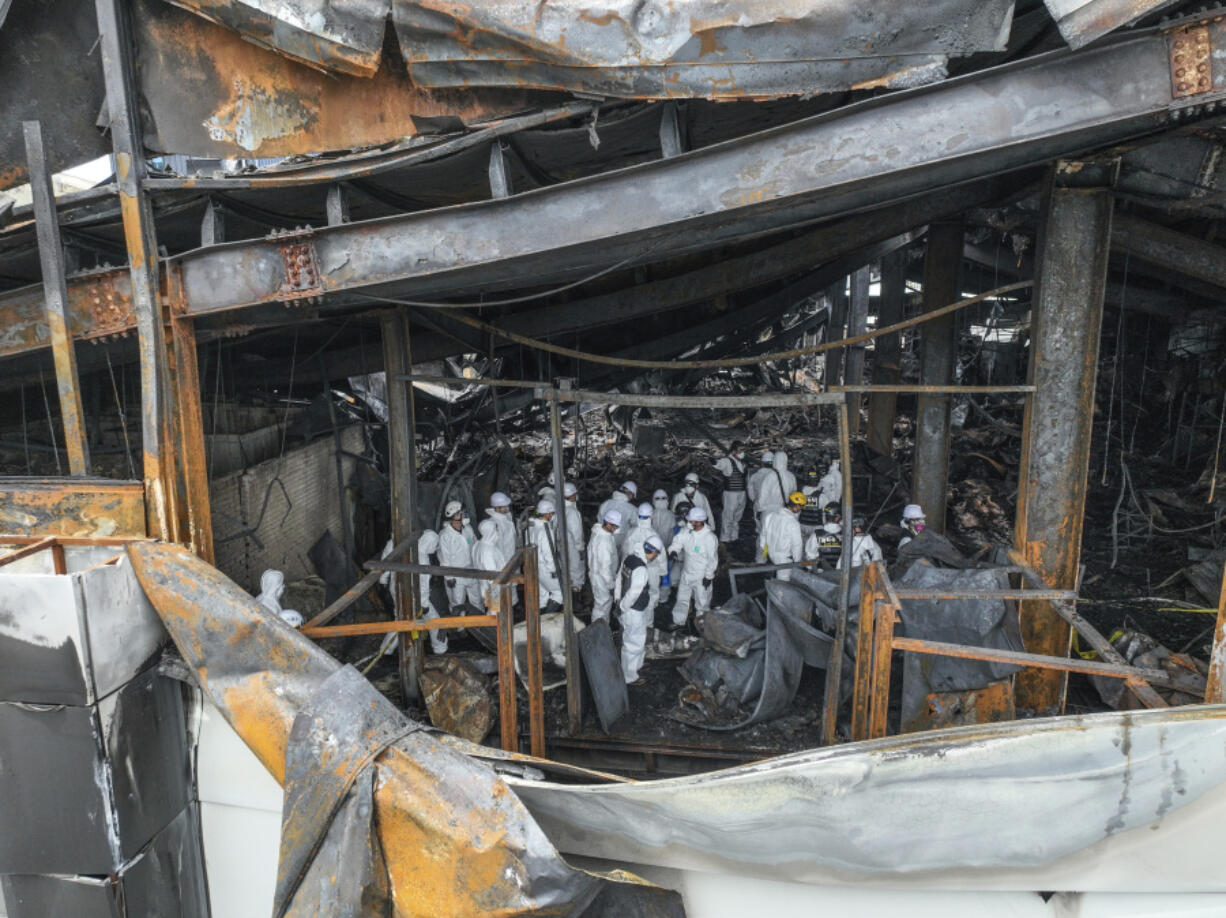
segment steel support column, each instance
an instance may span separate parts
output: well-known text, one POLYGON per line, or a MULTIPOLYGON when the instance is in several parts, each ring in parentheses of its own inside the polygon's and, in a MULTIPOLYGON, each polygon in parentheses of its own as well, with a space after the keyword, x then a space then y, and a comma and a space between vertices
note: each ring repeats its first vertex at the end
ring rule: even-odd
MULTIPOLYGON (((825 295, 829 306, 829 318, 827 324, 826 341, 840 340, 846 337, 845 329, 847 320, 848 302, 846 287, 846 278, 842 278, 828 289, 825 295)), ((826 353, 824 380, 825 386, 834 386, 842 383, 843 362, 843 349, 835 349, 826 353)))
MULTIPOLYGON (((1038 240, 1028 382, 1037 388, 1028 401, 1024 417, 1015 545, 1049 588, 1074 589, 1077 584, 1091 438, 1102 311, 1111 235, 1112 205, 1109 177, 1100 166, 1059 164, 1044 197, 1038 240)), ((1047 602, 1028 602, 1021 605, 1021 633, 1027 652, 1063 657, 1069 652, 1070 628, 1047 602)), ((1025 670, 1016 677, 1017 706, 1042 714, 1057 714, 1063 710, 1068 675, 1059 672, 1025 670)))
MULTIPOLYGON (((881 263, 881 290, 878 315, 878 328, 902 321, 905 294, 906 249, 900 249, 883 257, 881 263)), ((871 394, 869 402, 868 446, 876 453, 888 456, 892 454, 893 436, 897 398, 896 393, 879 392, 871 394)), ((893 384, 899 382, 901 359, 901 338, 899 332, 877 338, 875 344, 872 377, 873 384, 893 384)))
MULTIPOLYGON (((407 316, 402 313, 386 315, 382 321, 382 330, 388 413, 388 438, 392 541, 398 545, 410 537, 417 521, 417 476, 414 427, 415 421, 413 385, 399 378, 412 372, 411 341, 407 316)), ((420 694, 418 679, 423 666, 423 649, 419 633, 413 636, 401 634, 399 650, 399 669, 402 691, 407 699, 417 699, 420 694)), ((419 582, 417 573, 394 577, 394 604, 397 618, 418 619, 419 582)), ((409 550, 409 563, 421 563, 414 543, 409 550)))
MULTIPOLYGON (((950 412, 949 396, 945 395, 919 395, 917 399, 914 466, 911 499, 925 510, 930 528, 944 534, 948 483, 950 412)), ((963 220, 934 223, 929 227, 923 275, 923 299, 925 311, 930 311, 960 299, 959 281, 964 232, 963 220)), ((923 327, 921 343, 920 385, 943 386, 952 382, 956 350, 955 317, 951 314, 929 322, 923 327)))
MULTIPOLYGON (((560 406, 557 397, 549 400, 551 443, 551 452, 555 489, 557 547, 559 556, 556 560, 561 577, 565 631, 567 687, 568 729, 571 736, 579 732, 582 722, 582 697, 580 689, 580 666, 573 608, 572 579, 569 561, 569 537, 566 524, 565 501, 565 467, 563 459, 563 431, 560 406)), ((571 379, 558 379, 555 384, 555 389, 564 391, 571 389, 571 379)))
POLYGON ((51 338, 65 445, 71 476, 86 476, 90 474, 90 457, 82 407, 74 344, 68 328, 67 313, 67 289, 63 251, 53 190, 44 147, 40 121, 23 122, 25 146, 36 225, 36 231, 45 303, 44 315, 51 338))
POLYGON ((168 376, 170 384, 169 410, 175 421, 171 429, 177 440, 176 448, 168 454, 168 465, 176 470, 175 493, 177 539, 187 543, 195 554, 212 564, 214 555, 211 508, 198 361, 198 350, 193 319, 184 313, 179 272, 173 269, 168 272, 167 288, 170 311, 169 327, 171 346, 168 356, 168 376))
MULTIPOLYGON (((851 275, 849 308, 847 330, 848 337, 854 337, 867 331, 871 269, 871 265, 864 265, 851 275)), ((865 359, 865 348, 863 344, 850 347, 846 353, 844 379, 846 385, 857 386, 863 383, 865 359)), ((859 395, 852 395, 849 399, 849 418, 851 435, 859 434, 861 424, 861 399, 859 395)))
POLYGON ((168 390, 167 353, 160 294, 158 254, 151 204, 142 186, 146 171, 138 106, 135 99, 131 39, 126 19, 127 5, 118 0, 95 0, 117 185, 128 258, 132 300, 137 324, 141 381, 142 457, 149 534, 169 540, 174 538, 174 514, 172 509, 175 489, 168 437, 171 428, 167 397, 168 390))

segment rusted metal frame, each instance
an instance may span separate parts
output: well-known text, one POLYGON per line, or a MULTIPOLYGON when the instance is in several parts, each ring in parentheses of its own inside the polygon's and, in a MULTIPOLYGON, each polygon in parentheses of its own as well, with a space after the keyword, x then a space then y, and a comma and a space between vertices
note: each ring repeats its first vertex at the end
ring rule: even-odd
MULTIPOLYGON (((1207 19, 1172 31, 1169 36, 1171 79, 1174 98, 1183 98, 1209 92, 1213 85, 1213 52, 1207 19)), ((1163 0, 1149 0, 1148 6, 1164 6, 1163 0)))
POLYGON ((51 339, 64 439, 71 476, 82 477, 90 474, 90 460, 88 440, 81 400, 74 343, 69 330, 67 315, 67 289, 64 256, 50 175, 47 165, 40 121, 25 121, 23 127, 31 190, 36 221, 36 233, 45 302, 44 314, 51 339))
POLYGON ((988 648, 900 637, 894 637, 893 650, 947 657, 1013 664, 1020 666, 1104 676, 1126 680, 1140 680, 1173 688, 1179 688, 1179 680, 1162 670, 1135 667, 1082 659, 1078 657, 1064 658, 1000 649, 988 648))
POLYGON ((851 741, 860 741, 868 738, 868 728, 873 666, 872 660, 873 635, 877 606, 881 599, 879 588, 880 567, 878 562, 873 562, 864 568, 860 585, 860 597, 854 678, 852 698, 851 741))
POLYGON ((0 557, 0 567, 38 553, 44 550, 49 549, 58 544, 55 537, 40 537, 38 540, 15 550, 6 555, 0 557))
POLYGON ((1031 385, 1003 386, 979 385, 946 385, 875 384, 870 385, 830 387, 833 392, 949 395, 968 394, 1029 394, 1035 392, 1035 387, 1031 385))
MULTIPOLYGON (((1128 214, 1114 214, 1112 219, 1111 246, 1113 251, 1127 254, 1162 268, 1166 272, 1191 278, 1217 288, 1226 288, 1226 250, 1201 238, 1128 214)), ((1178 284, 1177 278, 1171 282, 1178 284)))
POLYGON ((1223 570, 1223 581, 1219 593, 1218 608, 1212 648, 1209 659, 1209 672, 1204 698, 1205 703, 1218 704, 1226 702, 1224 691, 1226 684, 1226 569, 1223 570))
MULTIPOLYGON (((902 320, 906 289, 906 250, 900 249, 885 255, 881 261, 881 292, 878 311, 878 326, 884 328, 902 320)), ((897 397, 893 391, 873 388, 869 398, 867 444, 871 450, 881 455, 891 456, 897 397)), ((901 371, 901 337, 899 331, 878 337, 875 344, 872 377, 874 386, 897 384, 901 371)))
POLYGON ((168 325, 172 344, 169 377, 171 382, 174 413, 177 424, 178 447, 171 454, 177 458, 178 477, 176 492, 182 491, 180 525, 179 530, 194 553, 209 563, 214 562, 214 553, 210 495, 205 445, 197 346, 194 322, 183 310, 181 278, 176 267, 171 266, 167 273, 167 286, 169 309, 168 325))
MULTIPOLYGON (((865 265, 851 274, 847 334, 848 338, 854 339, 867 331, 870 283, 870 266, 865 265)), ((845 358, 844 383, 853 394, 850 399, 850 428, 852 436, 859 435, 861 421, 860 413, 861 397, 854 389, 863 383, 865 359, 865 349, 863 345, 854 345, 847 349, 845 358)))
MULTIPOLYGON (((921 393, 917 399, 913 478, 910 499, 924 508, 930 529, 944 534, 947 503, 951 407, 948 395, 921 393)), ((964 220, 958 219, 929 225, 923 273, 923 305, 926 313, 960 298, 960 269, 964 244, 964 220)), ((955 316, 949 314, 925 323, 921 340, 920 369, 921 386, 947 387, 952 383, 956 349, 955 316)))
POLYGON ((490 122, 471 132, 456 138, 425 146, 369 157, 349 158, 342 162, 323 165, 311 165, 248 176, 238 176, 223 179, 201 178, 146 178, 143 184, 149 192, 220 190, 241 190, 265 188, 305 187, 371 177, 391 171, 441 159, 510 134, 589 114, 595 105, 590 102, 572 102, 561 106, 490 122))
MULTIPOLYGON (((303 625, 303 629, 319 627, 330 621, 366 594, 378 581, 382 575, 382 571, 370 571, 331 604, 303 625)), ((395 561, 404 555, 413 546, 420 533, 413 531, 408 538, 393 547, 392 551, 382 560, 395 561)))
POLYGON ((557 500, 557 527, 558 567, 561 575, 566 653, 568 732, 572 736, 578 733, 582 724, 582 700, 577 640, 573 606, 572 577, 570 569, 569 536, 566 520, 565 483, 565 468, 563 460, 563 441, 564 435, 561 418, 560 398, 571 391, 571 380, 559 378, 550 391, 555 397, 549 399, 551 455, 557 500))
POLYGON ((59 545, 72 547, 79 546, 125 546, 133 542, 151 541, 148 537, 96 537, 55 535, 55 536, 0 534, 0 545, 32 545, 52 537, 59 545))
POLYGON ((873 651, 868 739, 884 738, 887 732, 892 658, 895 626, 898 620, 898 607, 888 602, 879 602, 876 606, 875 620, 873 627, 873 651))
POLYGON ((1039 589, 1035 590, 964 590, 960 591, 913 589, 896 589, 896 596, 903 600, 1050 600, 1071 601, 1077 598, 1076 591, 1039 589))
MULTIPOLYGON (((1036 285, 1032 311, 1028 383, 1037 388, 1025 401, 1015 534, 1016 562, 1031 566, 1045 588, 1074 589, 1078 580, 1093 419, 1101 322, 1111 236, 1113 164, 1059 163, 1052 169, 1043 199, 1036 255, 1036 285)), ((1050 656, 1068 655, 1072 631, 1055 604, 1022 602, 1018 610, 1021 636, 1027 651, 1050 656)), ((1014 678, 1017 707, 1045 715, 1062 713, 1067 689, 1067 674, 1027 669, 1014 678)), ((1149 702, 1161 699, 1150 690, 1149 702)))
POLYGON ((151 204, 141 184, 147 175, 136 99, 131 38, 126 17, 128 7, 119 0, 95 0, 100 46, 118 190, 138 334, 141 383, 142 455, 149 532, 166 540, 172 537, 173 476, 170 472, 170 462, 167 357, 159 283, 159 260, 151 204))
POLYGON ((668 408, 690 408, 797 407, 819 405, 846 405, 846 397, 836 393, 815 392, 793 393, 767 393, 756 396, 701 396, 641 395, 630 393, 614 393, 585 390, 537 389, 537 397, 566 402, 579 402, 641 407, 668 408))
POLYGON ((837 741, 837 719, 850 604, 852 531, 851 521, 854 515, 852 496, 852 467, 850 447, 850 425, 847 395, 835 396, 841 399, 837 406, 838 430, 840 444, 840 464, 843 471, 842 507, 843 525, 839 591, 839 601, 833 646, 826 672, 821 731, 822 745, 831 745, 837 741))
POLYGON ((65 554, 63 546, 56 541, 50 547, 53 563, 53 572, 58 575, 63 575, 67 573, 67 567, 65 554))
MULTIPOLYGON (((412 371, 411 340, 407 316, 400 312, 393 312, 382 317, 381 328, 387 394, 389 467, 392 537, 397 546, 407 544, 410 564, 419 561, 414 533, 417 528, 417 476, 415 434, 415 405, 412 387, 398 378, 412 371)), ((424 648, 418 633, 401 636, 398 648, 398 672, 402 689, 408 699, 420 698, 419 677, 424 665, 424 648)), ((415 621, 420 617, 418 576, 398 576, 393 580, 394 614, 397 619, 415 621)))
MULTIPOLYGON (((545 735, 540 618, 539 585, 535 546, 525 546, 522 550, 526 643, 526 659, 529 711, 529 733, 530 751, 533 756, 545 757, 545 735)), ((511 588, 505 584, 500 589, 500 609, 502 601, 502 593, 510 593, 511 588)))
POLYGON ((428 620, 397 620, 340 625, 308 627, 304 625, 300 632, 314 639, 323 638, 372 635, 391 633, 403 634, 437 630, 450 630, 474 627, 496 627, 500 621, 497 615, 477 615, 475 616, 446 616, 428 620))
POLYGON ((499 608, 495 620, 497 631, 497 655, 500 705, 499 714, 501 746, 507 752, 518 752, 518 719, 513 647, 513 611, 510 586, 503 585, 499 591, 499 608))
MULTIPOLYGON (((825 293, 829 313, 826 332, 827 343, 847 338, 846 328, 848 305, 846 289, 846 278, 842 278, 832 286, 825 293)), ((842 378, 845 349, 835 348, 826 353, 824 360, 823 383, 828 389, 842 382, 842 378)))

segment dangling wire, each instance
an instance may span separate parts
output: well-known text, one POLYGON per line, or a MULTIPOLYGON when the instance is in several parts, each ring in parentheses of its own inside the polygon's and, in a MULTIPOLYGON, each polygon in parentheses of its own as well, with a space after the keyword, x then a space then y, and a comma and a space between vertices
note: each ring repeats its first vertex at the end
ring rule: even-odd
MULTIPOLYGON (((1116 381, 1119 375, 1121 355, 1121 343, 1123 332, 1123 325, 1127 284, 1128 264, 1128 256, 1126 253, 1124 264, 1120 306, 1115 345, 1116 349, 1109 395, 1107 427, 1104 442, 1104 452, 1100 484, 1104 486, 1108 483, 1108 466, 1109 462, 1111 433, 1113 424, 1116 381)), ((1123 429, 1123 398, 1121 385, 1121 432, 1123 429)), ((1123 451, 1123 437, 1121 433, 1121 456, 1123 451)))
POLYGON ((24 392, 24 382, 22 382, 20 389, 23 444, 27 476, 32 475, 30 458, 28 432, 26 414, 26 408, 24 392))
POLYGON ((125 449, 125 456, 127 460, 131 480, 137 480, 123 405, 121 400, 112 365, 109 350, 105 350, 106 363, 119 416, 125 449))
POLYGON ((40 389, 42 393, 52 448, 55 459, 57 472, 57 476, 62 476, 62 469, 52 416, 48 398, 46 393, 45 380, 42 372, 40 369, 40 389))

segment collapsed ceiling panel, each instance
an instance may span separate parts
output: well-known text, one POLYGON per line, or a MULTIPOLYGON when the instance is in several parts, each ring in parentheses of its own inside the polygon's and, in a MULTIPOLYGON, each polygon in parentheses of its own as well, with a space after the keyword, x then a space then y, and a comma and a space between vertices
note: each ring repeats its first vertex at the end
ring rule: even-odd
POLYGON ((858 3, 847 0, 688 0, 666 3, 655 0, 606 0, 602 3, 554 0, 532 4, 494 0, 466 5, 398 0, 167 0, 234 30, 251 40, 302 62, 336 72, 371 78, 379 69, 384 28, 389 13, 414 82, 422 88, 512 87, 574 91, 630 98, 755 98, 868 88, 900 88, 943 79, 949 56, 1004 50, 1012 22, 1013 0, 935 0, 926 4, 858 3))
POLYGON ((1175 0, 1043 0, 1069 47, 1079 48, 1116 29, 1134 23, 1146 15, 1174 5, 1175 0))

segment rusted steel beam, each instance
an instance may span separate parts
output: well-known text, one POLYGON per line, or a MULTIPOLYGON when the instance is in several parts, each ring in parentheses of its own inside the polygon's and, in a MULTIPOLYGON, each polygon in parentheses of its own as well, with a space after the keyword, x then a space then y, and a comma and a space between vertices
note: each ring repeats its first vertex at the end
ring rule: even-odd
POLYGON ((172 503, 174 487, 169 435, 167 356, 159 282, 159 260, 151 205, 141 185, 146 173, 139 110, 136 103, 131 41, 127 18, 128 7, 119 0, 96 0, 96 11, 117 182, 126 245, 133 306, 138 330, 141 380, 142 456, 149 532, 167 540, 174 538, 172 503))
MULTIPOLYGON (((865 265, 851 274, 847 334, 849 338, 854 338, 867 332, 871 266, 865 265)), ((856 345, 847 349, 844 382, 850 392, 863 383, 865 362, 865 349, 863 345, 856 345)), ((852 436, 858 435, 861 423, 860 397, 857 393, 850 400, 851 408, 850 419, 852 436)))
POLYGON ((142 537, 147 534, 144 491, 141 483, 69 478, 56 479, 0 478, 0 533, 9 533, 11 538, 50 535, 74 537, 107 536, 142 537))
MULTIPOLYGON (((878 315, 878 327, 886 327, 902 320, 906 288, 906 250, 893 251, 881 259, 881 292, 878 315)), ((876 389, 869 397, 867 442, 870 449, 879 454, 888 456, 892 454, 893 435, 897 398, 897 393, 876 389)), ((879 336, 875 343, 872 376, 874 386, 895 384, 899 380, 901 369, 901 343, 900 332, 879 336)))
MULTIPOLYGON (((383 571, 370 571, 331 604, 303 625, 303 630, 322 626, 333 619, 367 593, 378 581, 383 571)), ((394 546, 392 551, 382 561, 395 561, 404 556, 414 545, 419 533, 411 532, 409 538, 394 546)), ((397 620, 401 620, 402 616, 397 614, 397 620)))
MULTIPOLYGON (((417 476, 415 434, 415 405, 412 387, 399 379, 412 371, 411 339, 407 318, 401 310, 383 316, 381 327, 388 414, 388 442, 392 540, 397 546, 409 543, 408 552, 411 566, 420 561, 413 535, 418 526, 417 513, 417 476)), ((402 635, 398 648, 398 671, 402 689, 407 699, 420 699, 419 677, 424 665, 424 649, 419 635, 402 635)), ((396 619, 416 620, 420 617, 418 571, 401 571, 402 576, 393 577, 393 602, 396 619)))
POLYGON ((496 627, 500 619, 496 615, 476 615, 474 616, 445 616, 428 620, 398 620, 326 626, 302 627, 301 633, 313 639, 324 638, 374 635, 392 633, 402 634, 438 630, 450 630, 474 627, 496 627))
MULTIPOLYGON (((364 562, 363 568, 377 573, 388 572, 407 574, 427 574, 444 577, 498 581, 503 572, 469 568, 462 568, 406 562, 399 562, 382 559, 364 562)), ((520 578, 516 576, 500 582, 519 582, 520 578)))
MULTIPOLYGON (((948 485, 950 418, 949 396, 921 394, 917 399, 914 465, 911 500, 924 508, 930 528, 944 534, 948 485)), ((960 219, 929 225, 923 273, 924 311, 931 311, 960 298, 960 272, 964 235, 964 222, 960 219)), ((921 341, 920 383, 924 386, 949 386, 953 381, 953 371, 957 345, 954 315, 946 315, 924 324, 921 341)))
POLYGON ((886 736, 888 722, 890 679, 895 625, 897 621, 897 607, 889 603, 877 603, 873 630, 873 667, 868 736, 869 740, 886 736))
POLYGON ((1226 288, 1226 248, 1205 241, 1201 238, 1177 231, 1147 220, 1126 214, 1118 214, 1113 217, 1111 232, 1111 249, 1151 263, 1172 274, 1182 275, 1222 288, 1226 288))
MULTIPOLYGON (((570 735, 578 734, 582 723, 582 701, 577 641, 573 607, 572 574, 570 570, 569 535, 566 520, 564 486, 566 478, 563 457, 563 432, 560 403, 561 395, 570 391, 571 383, 570 379, 559 379, 551 391, 558 396, 549 400, 551 457, 556 493, 556 543, 560 557, 556 559, 561 576, 566 652, 568 728, 570 735)), ((535 549, 531 554, 535 562, 535 549)))
POLYGON ((864 567, 860 583, 860 598, 855 665, 852 700, 851 738, 852 742, 867 739, 871 698, 873 665, 872 656, 874 624, 878 604, 881 600, 878 583, 881 569, 877 561, 864 567))
POLYGON ((46 536, 31 544, 26 545, 0 557, 0 567, 46 550, 57 544, 54 536, 46 536))
MULTIPOLYGON (((1111 175, 1091 165, 1061 163, 1054 169, 1044 197, 1037 253, 1037 281, 1032 312, 1028 382, 1036 387, 1025 408, 1015 539, 1020 563, 1029 564, 1047 588, 1075 589, 1077 585, 1092 429, 1100 331, 1112 218, 1111 175)), ((1019 609, 1022 640, 1028 651, 1050 656, 1068 655, 1071 629, 1050 602, 1023 602, 1019 609)), ((1030 670, 1019 673, 1015 681, 1017 706, 1043 715, 1063 712, 1068 675, 1057 672, 1030 670)))
POLYGON ((514 623, 510 589, 505 587, 499 591, 499 608, 494 623, 497 629, 497 654, 499 689, 499 718, 501 746, 506 752, 518 752, 518 727, 516 685, 513 648, 514 638, 514 623))
POLYGON ((170 307, 169 327, 172 345, 169 364, 173 412, 176 422, 177 444, 172 454, 176 461, 183 498, 180 532, 195 553, 211 564, 214 559, 211 503, 205 446, 197 345, 193 320, 183 314, 178 272, 172 269, 168 274, 168 288, 170 307))
POLYGON ((821 729, 822 745, 833 745, 837 740, 837 724, 849 612, 852 569, 851 558, 852 536, 851 520, 854 515, 852 500, 852 467, 850 447, 850 426, 847 396, 837 395, 841 400, 837 407, 838 429, 840 452, 840 466, 843 470, 842 506, 843 514, 842 555, 839 576, 839 603, 833 645, 826 671, 821 729))
MULTIPOLYGON (((545 757, 545 727, 544 718, 539 589, 534 546, 527 546, 524 553, 524 598, 526 645, 526 675, 528 688, 530 753, 538 757, 545 757)), ((504 601, 501 594, 511 592, 511 586, 504 584, 500 588, 499 597, 500 609, 504 601)), ((564 521, 558 528, 565 528, 564 521)))
POLYGON ((837 392, 880 393, 936 395, 980 394, 1027 394, 1035 391, 1035 387, 1030 385, 1012 386, 968 385, 930 385, 885 384, 881 385, 839 386, 832 388, 837 392))
POLYGON ((1173 688, 1179 688, 1181 683, 1164 670, 1144 668, 1081 659, 1080 657, 1056 657, 992 648, 977 647, 901 637, 893 638, 893 648, 899 651, 976 660, 1014 664, 1025 667, 1067 672, 1074 672, 1123 679, 1136 679, 1173 688))
POLYGON ((754 396, 706 396, 642 395, 631 393, 598 392, 590 390, 542 389, 537 391, 537 397, 564 402, 577 402, 661 408, 731 408, 794 407, 818 405, 846 405, 845 396, 837 393, 804 392, 800 393, 766 393, 754 396))
POLYGON ((32 197, 36 220, 36 231, 45 300, 44 315, 52 345, 64 440, 71 475, 81 477, 90 475, 89 446, 81 401, 74 342, 69 331, 66 311, 67 291, 63 250, 40 122, 25 121, 23 128, 32 197))
POLYGON ((1208 681, 1204 696, 1205 703, 1218 704, 1226 702, 1226 694, 1223 689, 1226 685, 1226 568, 1224 568, 1222 585, 1219 592, 1218 609, 1211 654, 1208 681))
MULTIPOLYGON (((846 289, 846 278, 841 278, 826 291, 825 296, 829 311, 829 316, 826 326, 826 341, 833 341, 845 339, 848 310, 848 299, 846 289)), ((844 349, 838 348, 825 353, 823 382, 826 387, 835 387, 843 382, 844 349)))
POLYGON ((899 600, 979 600, 988 601, 1011 600, 1051 600, 1068 601, 1075 600, 1077 596, 1076 591, 1039 589, 1031 590, 982 590, 946 591, 902 588, 894 591, 899 600))

